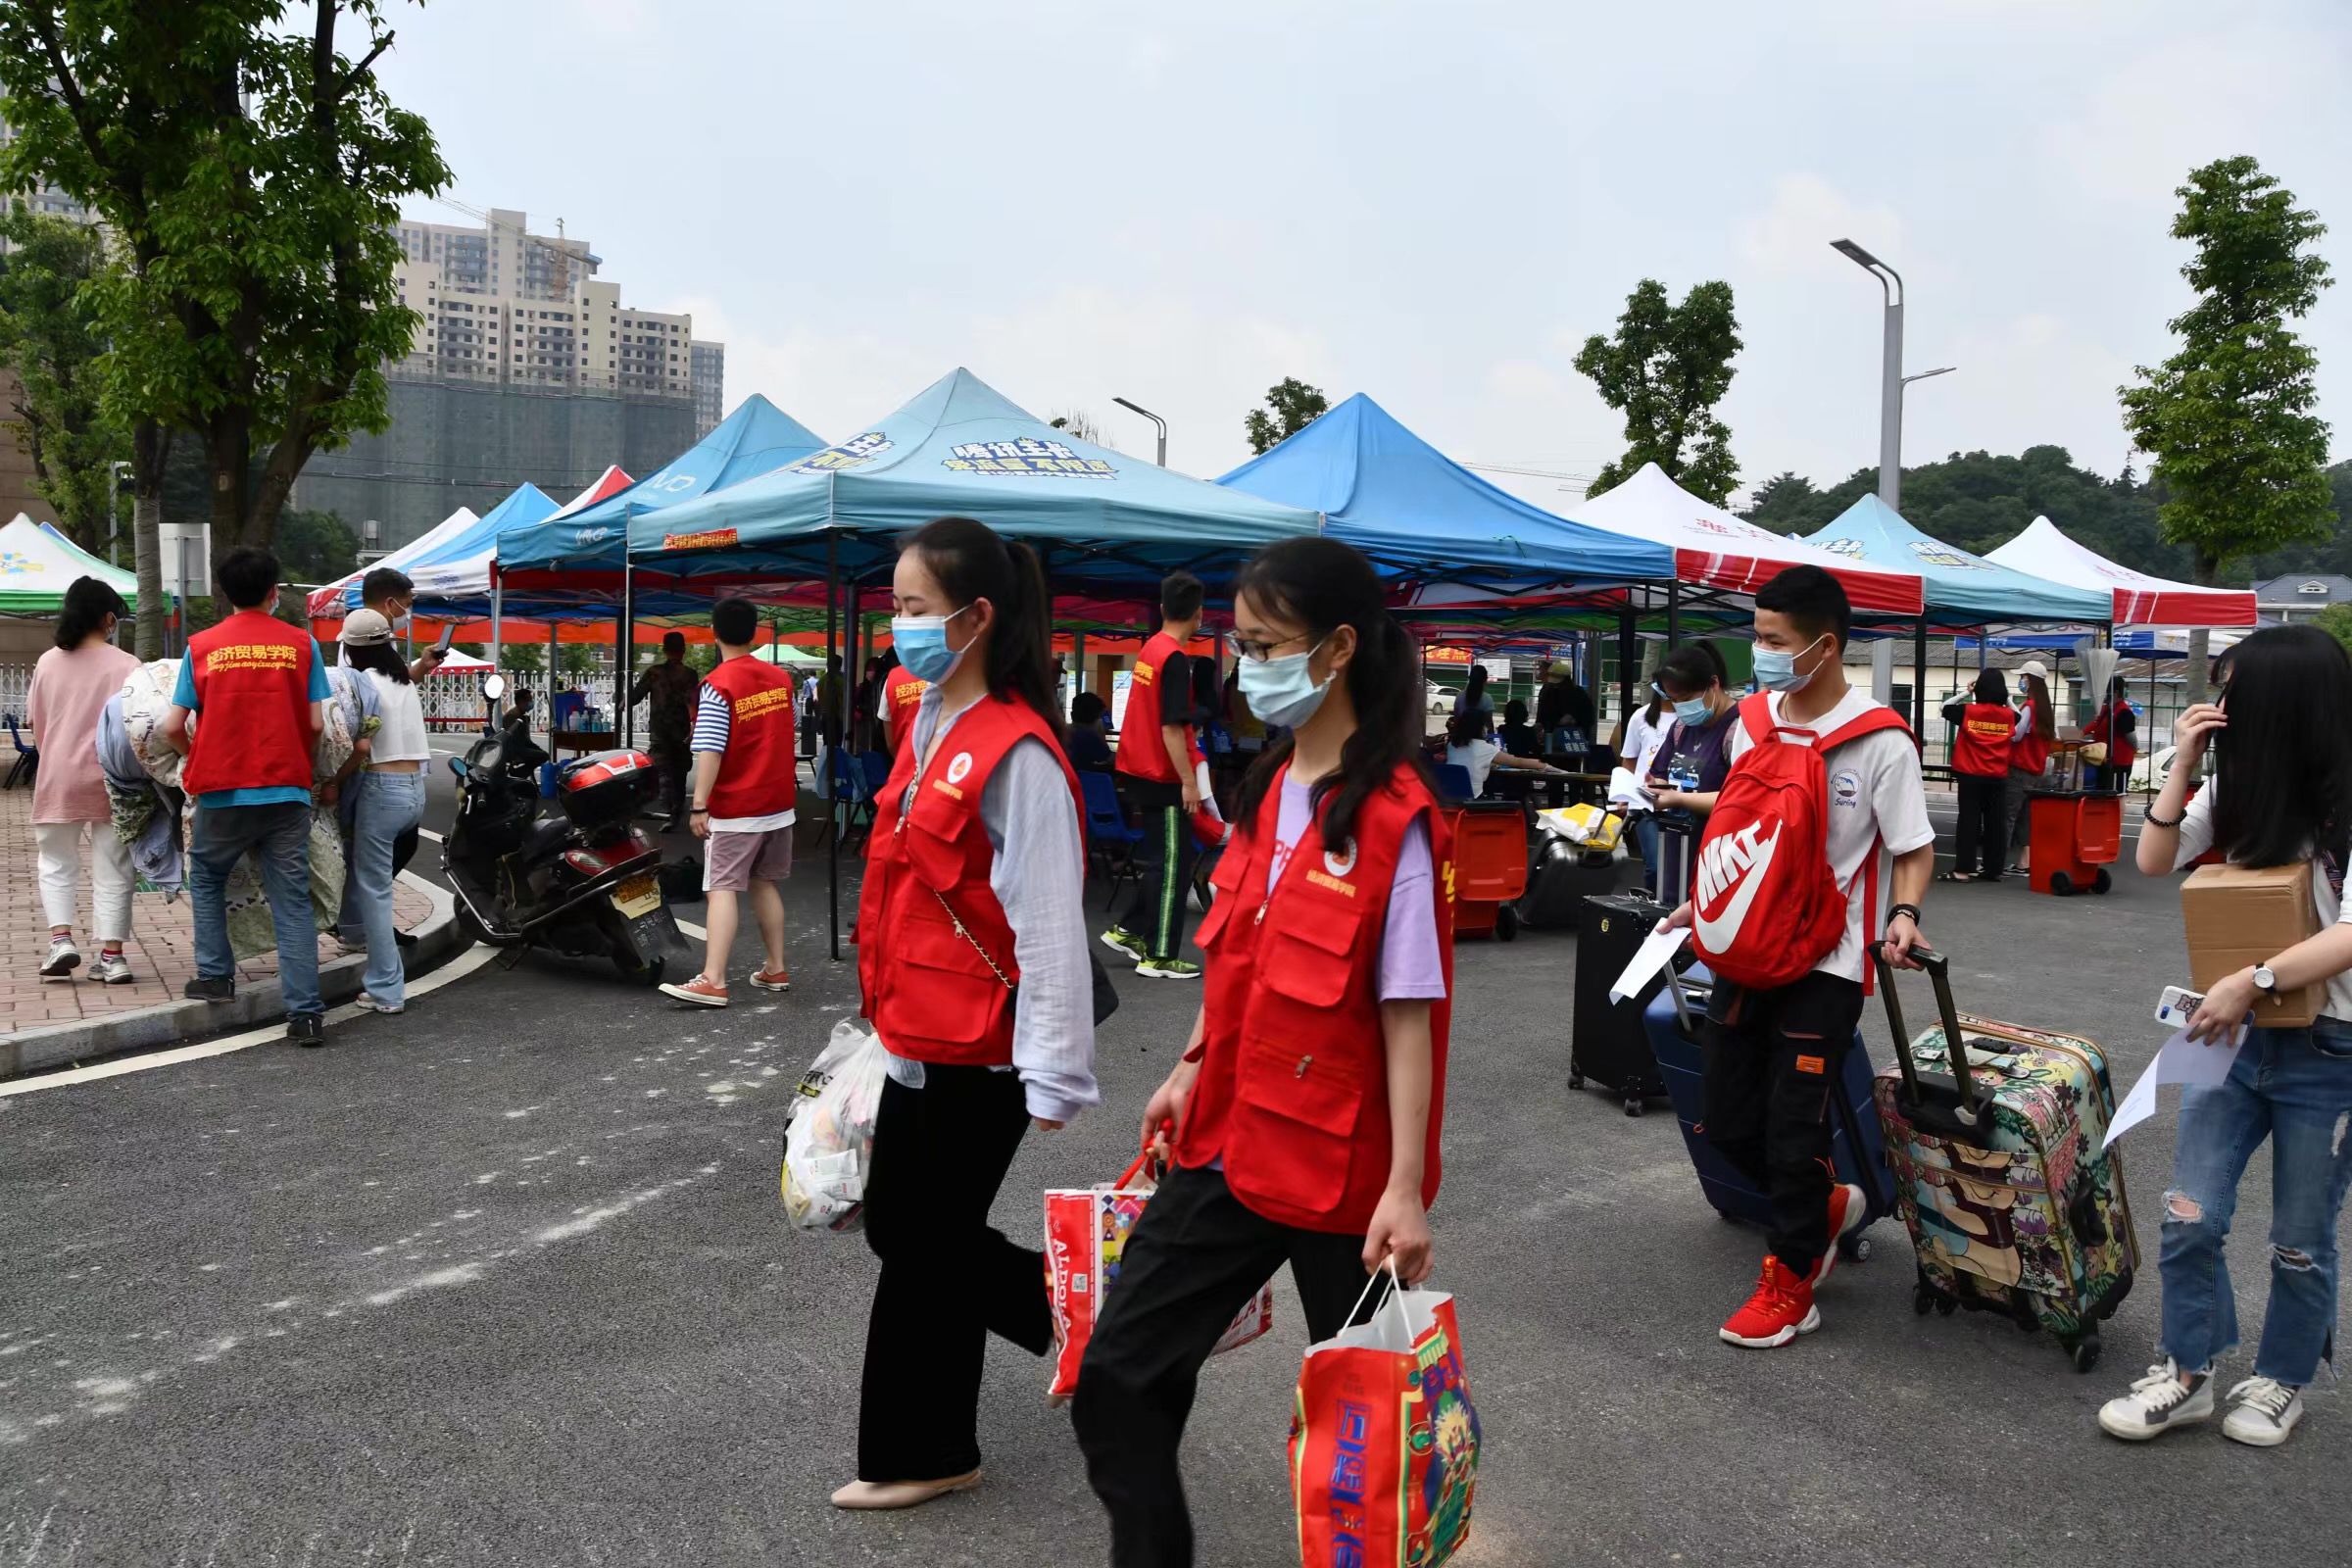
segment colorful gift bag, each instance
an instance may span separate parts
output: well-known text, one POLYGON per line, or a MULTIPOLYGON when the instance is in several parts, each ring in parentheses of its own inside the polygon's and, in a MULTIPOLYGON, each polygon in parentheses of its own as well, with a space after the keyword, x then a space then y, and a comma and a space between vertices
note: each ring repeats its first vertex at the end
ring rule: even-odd
POLYGON ((1463 1372, 1459 1333, 1450 1294, 1403 1290, 1390 1269, 1391 1292, 1369 1321, 1310 1348, 1301 1366, 1289 1449, 1304 1568, 1440 1568, 1467 1541, 1481 1430, 1463 1372))
MULTIPOLYGON (((1050 1396, 1062 1400, 1074 1394, 1085 1349, 1110 1285, 1116 1280, 1126 1240, 1149 1200, 1153 1184, 1144 1174, 1148 1157, 1140 1156, 1115 1183, 1082 1190, 1050 1190, 1045 1194, 1046 1270, 1057 1344, 1050 1396)), ((1243 1308, 1214 1347, 1212 1354, 1232 1349, 1265 1335, 1272 1327, 1273 1294, 1270 1280, 1243 1308)))

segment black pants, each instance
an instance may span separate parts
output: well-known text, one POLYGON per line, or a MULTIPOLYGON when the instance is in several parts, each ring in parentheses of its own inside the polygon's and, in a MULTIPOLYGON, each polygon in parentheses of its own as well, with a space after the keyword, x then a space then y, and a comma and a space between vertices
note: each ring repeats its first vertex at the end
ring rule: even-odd
POLYGON ((686 797, 692 766, 692 760, 687 741, 681 737, 655 737, 649 748, 661 777, 664 812, 674 826, 684 827, 686 797))
POLYGON ((1982 868, 1985 874, 1996 874, 2003 868, 2007 822, 2005 811, 2007 785, 2005 775, 1984 776, 1957 773, 1958 805, 1953 871, 1972 876, 1982 868))
POLYGON ((879 1101, 864 1210, 865 1238, 883 1264, 871 1310, 860 1391, 858 1478, 868 1482, 930 1481, 964 1475, 978 1467, 977 1414, 987 1337, 992 1331, 1038 1356, 1052 1349, 1054 1336, 1041 1251, 1017 1246, 988 1225, 989 1211, 1029 1121, 1018 1075, 976 1067, 928 1065, 920 1091, 890 1080, 879 1101))
POLYGON ((1301 1298, 1311 1342, 1336 1336, 1367 1285, 1361 1236, 1311 1232, 1275 1224, 1251 1212, 1231 1195, 1221 1171, 1179 1169, 1157 1189, 1125 1245, 1119 1279, 1092 1335, 1081 1368, 1071 1415, 1092 1485, 1110 1516, 1112 1568, 1186 1568, 1194 1562, 1193 1533, 1179 1471, 1179 1449, 1200 1367, 1237 1312, 1287 1258, 1301 1298))
POLYGON ((1772 1202, 1769 1250, 1792 1272, 1807 1274, 1827 1250, 1834 1104, 1864 999, 1858 982, 1816 971, 1774 991, 1753 991, 1720 982, 1715 986, 1702 1038, 1704 1050, 1704 1134, 1772 1202))
POLYGON ((1192 822, 1184 808, 1182 787, 1122 776, 1120 782, 1140 815, 1145 837, 1139 848, 1154 860, 1148 874, 1140 878, 1114 925, 1141 939, 1153 959, 1180 957, 1186 932, 1195 850, 1192 822))

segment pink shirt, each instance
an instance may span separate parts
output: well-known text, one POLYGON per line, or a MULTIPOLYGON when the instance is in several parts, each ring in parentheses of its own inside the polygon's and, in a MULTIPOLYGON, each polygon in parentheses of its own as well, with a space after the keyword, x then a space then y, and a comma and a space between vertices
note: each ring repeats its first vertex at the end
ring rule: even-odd
POLYGON ((101 711, 139 662, 133 654, 101 642, 69 652, 54 648, 42 654, 35 666, 26 706, 27 743, 37 745, 42 758, 34 782, 33 822, 108 821, 112 813, 95 744, 101 711))

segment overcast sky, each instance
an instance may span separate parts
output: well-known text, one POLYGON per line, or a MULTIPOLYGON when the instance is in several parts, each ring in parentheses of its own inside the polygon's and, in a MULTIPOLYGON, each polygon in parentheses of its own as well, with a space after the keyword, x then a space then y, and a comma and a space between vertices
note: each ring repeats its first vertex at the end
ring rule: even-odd
MULTIPOLYGON (((1745 346, 1725 407, 1745 488, 1788 467, 1828 484, 1877 460, 1879 287, 1828 244, 1848 235, 1896 266, 1911 285, 1908 368, 1959 368, 1912 390, 1905 457, 2056 442, 2107 473, 2126 456, 2114 388, 2170 349, 2164 321, 2184 304, 2173 189, 2195 163, 2249 152, 2336 228, 2327 244, 2340 273, 2352 267, 2352 9, 2334 1, 1938 0, 1585 6, 1550 0, 1200 0, 1152 8, 1091 0, 886 0, 843 7, 752 0, 439 0, 392 7, 400 39, 383 72, 398 100, 430 116, 466 204, 514 208, 592 241, 629 303, 694 313, 697 334, 726 341, 728 405, 758 390, 830 439, 850 435, 959 363, 1040 416, 1084 409, 1123 450, 1150 453, 1150 426, 1110 403, 1122 394, 1168 416, 1171 466, 1211 476, 1247 458, 1243 412, 1285 374, 1342 395, 1363 390, 1455 458, 1589 474, 1621 447, 1619 423, 1571 366, 1584 335, 1608 328, 1639 278, 1733 284, 1745 346)), ((2352 277, 2306 319, 2339 457, 2352 450, 2352 277)), ((1545 505, 1572 507, 1553 480, 1514 481, 1545 505)))

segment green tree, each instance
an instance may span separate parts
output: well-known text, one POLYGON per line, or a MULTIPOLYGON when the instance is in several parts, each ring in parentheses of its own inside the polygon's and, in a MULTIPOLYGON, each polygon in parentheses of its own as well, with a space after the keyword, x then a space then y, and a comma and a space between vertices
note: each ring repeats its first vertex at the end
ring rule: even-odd
MULTIPOLYGON (((289 24, 290 0, 0 0, 0 82, 17 134, 0 163, 10 184, 53 183, 93 207, 105 220, 123 262, 91 284, 99 321, 113 343, 107 401, 119 417, 195 431, 206 451, 215 553, 270 542, 295 479, 312 454, 387 422, 383 362, 408 352, 418 318, 400 304, 393 269, 402 252, 392 230, 403 198, 438 192, 451 177, 423 120, 391 104, 372 69, 392 40, 384 0, 319 0, 307 8, 307 32, 289 24), (346 23, 359 34, 356 61, 337 36, 346 23)), ((139 497, 157 494, 141 472, 139 497)))
POLYGON ((281 572, 288 581, 315 585, 333 581, 355 570, 359 564, 359 541, 337 513, 330 512, 286 510, 278 520, 273 548, 281 563, 281 572))
MULTIPOLYGON (((2168 324, 2180 340, 2178 351, 2157 368, 2139 367, 2135 384, 2119 389, 2128 426, 2168 494, 2158 517, 2166 538, 2189 547, 2196 581, 2212 585, 2228 562, 2325 535, 2336 514, 2327 472, 2328 425, 2316 415, 2316 354, 2287 324, 2310 312, 2330 270, 2316 249, 2326 226, 2251 158, 2239 155, 2194 170, 2177 193, 2184 204, 2170 232, 2193 247, 2182 272, 2199 299, 2168 324)), ((2189 702, 2205 696, 2207 638, 2192 632, 2186 664, 2189 702)))
POLYGON ((1099 446, 1107 445, 1098 421, 1087 412, 1079 410, 1057 415, 1049 421, 1052 427, 1068 433, 1080 440, 1099 446))
POLYGON ((2328 632, 2352 654, 2352 605, 2337 604, 2325 607, 2314 619, 2314 623, 2328 632))
POLYGON ((1809 480, 1791 470, 1786 470, 1768 480, 1755 491, 1747 508, 1740 514, 1748 520, 1773 531, 1787 533, 1810 530, 1798 526, 1810 518, 1813 503, 1820 493, 1809 480))
POLYGON ((1294 377, 1286 377, 1266 392, 1266 409, 1250 409, 1245 418, 1245 432, 1254 453, 1260 454, 1299 431, 1329 410, 1330 404, 1324 392, 1294 377))
POLYGON ((1576 368, 1592 379, 1604 403, 1623 414, 1627 451, 1597 474, 1589 494, 1603 493, 1652 462, 1690 492, 1721 506, 1737 481, 1738 467, 1730 449, 1730 428, 1713 413, 1736 373, 1731 363, 1741 347, 1730 284, 1715 280, 1694 285, 1678 306, 1670 302, 1664 284, 1644 278, 1630 295, 1615 337, 1591 335, 1575 360, 1576 368))
POLYGON ((84 288, 108 267, 103 236, 91 226, 34 213, 18 203, 0 223, 13 249, 0 263, 0 361, 17 373, 18 390, 8 427, 19 437, 33 468, 34 488, 56 513, 62 528, 85 550, 105 554, 113 484, 112 464, 129 457, 128 435, 103 406, 103 375, 98 361, 107 348, 84 288))

